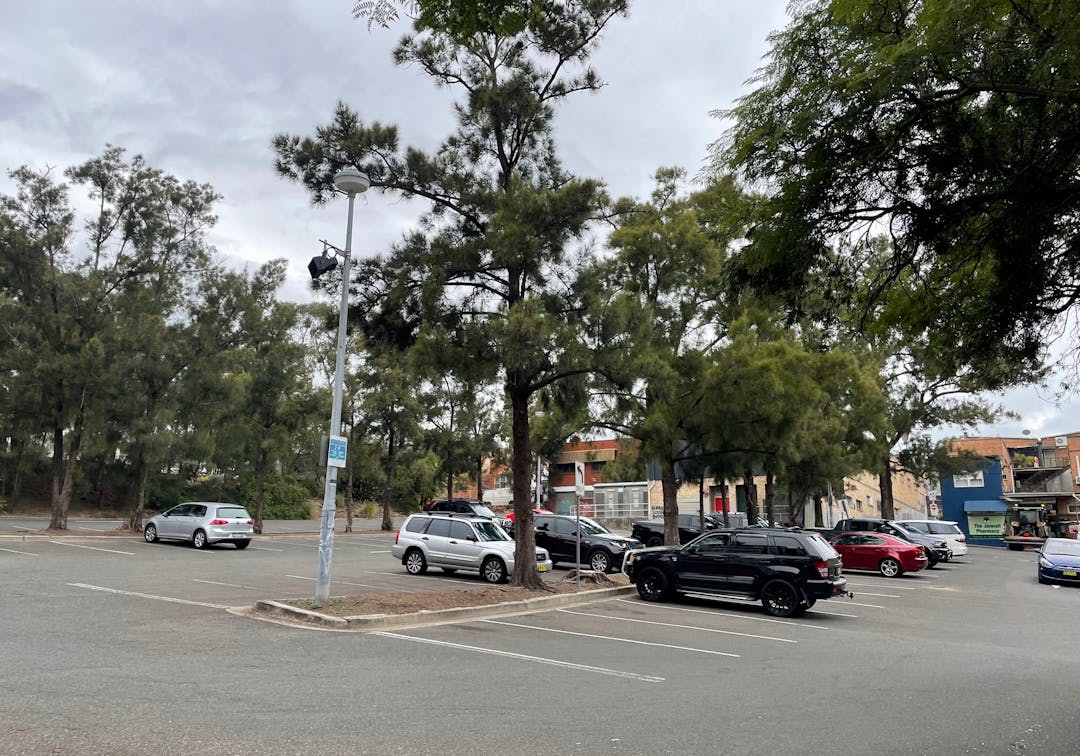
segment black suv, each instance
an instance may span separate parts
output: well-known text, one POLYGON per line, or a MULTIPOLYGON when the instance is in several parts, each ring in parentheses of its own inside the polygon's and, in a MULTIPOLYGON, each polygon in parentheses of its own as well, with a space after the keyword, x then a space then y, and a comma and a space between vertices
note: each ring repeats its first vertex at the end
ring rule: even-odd
POLYGON ((676 592, 704 594, 744 600, 761 601, 768 614, 781 617, 796 617, 819 600, 847 594, 847 580, 841 574, 841 558, 837 551, 818 534, 795 528, 754 528, 712 531, 683 546, 650 548, 628 554, 624 570, 645 601, 661 601, 671 599, 676 592))
POLYGON ((473 515, 497 520, 497 515, 482 502, 474 499, 455 498, 451 499, 434 499, 423 508, 425 512, 448 512, 473 515))
MULTIPOLYGON (((621 566, 625 552, 629 549, 639 548, 642 544, 635 539, 620 536, 591 521, 583 519, 580 523, 581 529, 581 549, 582 563, 588 565, 590 569, 601 572, 617 571, 621 566)), ((574 564, 577 553, 578 518, 570 516, 536 514, 534 520, 536 545, 547 550, 553 563, 561 561, 574 564)))

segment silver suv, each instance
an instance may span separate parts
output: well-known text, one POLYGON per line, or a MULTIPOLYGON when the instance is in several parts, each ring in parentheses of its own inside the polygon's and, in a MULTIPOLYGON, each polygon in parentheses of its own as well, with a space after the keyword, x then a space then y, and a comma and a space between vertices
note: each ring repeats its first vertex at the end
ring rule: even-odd
MULTIPOLYGON (((400 560, 410 574, 419 575, 425 573, 429 566, 438 567, 448 573, 464 570, 477 571, 484 580, 490 583, 502 583, 513 570, 515 543, 505 531, 490 519, 451 513, 424 513, 409 515, 398 531, 390 553, 400 560)), ((542 548, 536 548, 536 567, 539 572, 549 571, 553 568, 548 552, 542 548)))

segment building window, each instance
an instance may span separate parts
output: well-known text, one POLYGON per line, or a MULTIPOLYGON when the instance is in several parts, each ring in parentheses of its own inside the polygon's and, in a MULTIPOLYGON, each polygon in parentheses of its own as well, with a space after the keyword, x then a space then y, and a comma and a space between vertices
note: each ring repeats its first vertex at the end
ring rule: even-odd
POLYGON ((574 463, 558 463, 553 466, 555 474, 573 474, 575 470, 574 463))
POLYGON ((979 471, 966 474, 953 475, 953 483, 955 488, 980 488, 984 486, 983 471, 979 471))

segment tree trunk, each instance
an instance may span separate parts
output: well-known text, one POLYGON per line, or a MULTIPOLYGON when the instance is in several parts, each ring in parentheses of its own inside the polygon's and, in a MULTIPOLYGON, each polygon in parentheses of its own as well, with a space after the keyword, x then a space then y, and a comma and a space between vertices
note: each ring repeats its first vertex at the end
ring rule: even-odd
POLYGON ((79 407, 71 433, 69 434, 70 442, 66 460, 64 452, 64 430, 60 421, 60 413, 58 412, 54 421, 54 443, 52 497, 52 514, 49 529, 66 530, 76 466, 80 449, 83 429, 86 391, 84 387, 80 400, 79 407))
POLYGON ((507 392, 511 402, 512 422, 512 478, 513 506, 515 518, 515 562, 512 580, 512 585, 541 590, 545 586, 536 568, 536 553, 533 512, 530 494, 531 472, 532 466, 529 421, 529 395, 526 389, 516 387, 512 381, 508 381, 507 392))
POLYGON ((13 504, 16 503, 20 495, 24 460, 29 443, 29 438, 24 438, 20 444, 18 441, 18 451, 15 463, 14 475, 10 492, 10 500, 13 504))
POLYGON ((881 512, 882 518, 888 520, 895 519, 895 506, 893 494, 891 468, 892 463, 890 455, 886 454, 881 474, 879 476, 879 484, 881 499, 881 512))
POLYGON ((348 470, 346 489, 344 497, 346 513, 345 533, 349 533, 353 532, 354 509, 353 490, 353 472, 351 464, 348 470))
POLYGON ((257 457, 256 466, 256 502, 253 529, 256 534, 261 534, 263 531, 263 516, 265 496, 266 472, 268 464, 268 455, 265 448, 260 446, 257 457))
POLYGON ((732 526, 730 522, 729 503, 730 503, 727 498, 727 480, 725 477, 721 477, 719 481, 721 488, 721 504, 723 515, 723 520, 725 528, 732 526))
POLYGON ((775 493, 774 476, 768 471, 766 471, 765 478, 765 500, 766 520, 770 526, 775 525, 774 500, 775 493))
POLYGON ((135 470, 135 486, 132 506, 128 522, 128 529, 135 533, 141 532, 145 503, 146 488, 148 477, 148 466, 145 460, 143 445, 140 445, 136 453, 135 470))
POLYGON ((391 510, 392 502, 392 482, 394 466, 396 462, 396 438, 392 426, 388 434, 388 445, 387 464, 384 472, 385 482, 382 499, 382 517, 381 530, 386 531, 393 530, 391 510))
POLYGON ((702 533, 705 529, 705 500, 704 475, 702 474, 699 478, 699 528, 702 533))
POLYGON ((814 527, 825 527, 824 518, 824 514, 822 497, 818 493, 814 497, 814 527))
POLYGON ((678 481, 675 474, 675 466, 673 456, 670 451, 661 456, 661 478, 663 502, 664 540, 665 545, 676 546, 680 544, 678 521, 678 481))
POLYGON ((479 501, 483 501, 484 488, 483 469, 483 457, 479 457, 477 460, 477 498, 479 501))
POLYGON ((746 493, 746 507, 747 521, 748 525, 755 525, 758 519, 757 492, 752 469, 748 468, 743 472, 744 485, 744 489, 746 493))

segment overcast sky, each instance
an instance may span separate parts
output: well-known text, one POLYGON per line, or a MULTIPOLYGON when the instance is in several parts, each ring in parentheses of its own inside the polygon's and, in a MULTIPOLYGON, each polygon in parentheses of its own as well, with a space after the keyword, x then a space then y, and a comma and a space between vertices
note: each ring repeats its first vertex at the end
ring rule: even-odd
MULTIPOLYGON (((242 269, 276 257, 291 261, 283 299, 310 300, 306 265, 322 238, 344 246, 345 202, 314 208, 304 188, 275 175, 271 139, 279 132, 308 135, 331 117, 336 101, 343 100, 365 119, 397 124, 402 142, 433 151, 453 127, 450 90, 438 89, 416 69, 394 67, 390 53, 406 27, 371 30, 351 17, 352 0, 216 0, 35 0, 0 0, 0 167, 69 167, 99 154, 109 142, 145 156, 150 164, 182 178, 210 183, 223 196, 211 240, 226 263, 242 269)), ((763 59, 769 32, 785 25, 787 0, 634 0, 629 17, 611 22, 592 62, 606 85, 599 93, 575 95, 558 113, 556 129, 563 161, 575 175, 603 179, 613 195, 646 195, 658 166, 682 166, 692 174, 702 166, 708 145, 724 128, 710 111, 731 106, 763 59)), ((361 255, 385 252, 413 223, 424 207, 371 192, 357 203, 354 249, 361 255)), ((1049 391, 1024 390, 1000 398, 1023 419, 980 431, 1016 435, 1024 428, 1045 436, 1080 430, 1074 404, 1055 408, 1049 391)), ((0 179, 0 193, 12 189, 6 173, 0 179)))

